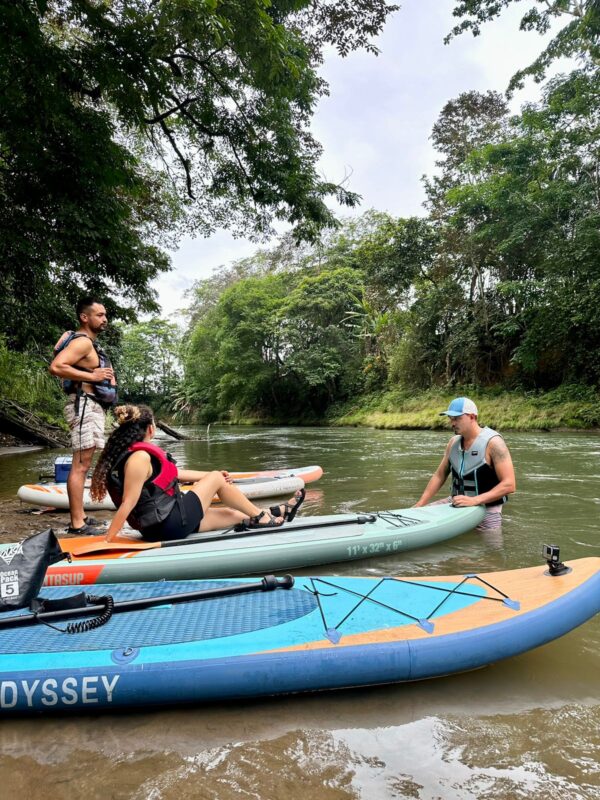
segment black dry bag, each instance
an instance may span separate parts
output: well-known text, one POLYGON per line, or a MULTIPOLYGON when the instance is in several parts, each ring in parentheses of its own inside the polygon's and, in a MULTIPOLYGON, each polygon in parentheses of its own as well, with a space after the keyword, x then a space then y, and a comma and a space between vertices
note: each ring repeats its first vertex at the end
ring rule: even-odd
POLYGON ((46 571, 49 565, 68 557, 61 549, 58 540, 51 528, 31 536, 21 542, 7 546, 0 545, 0 612, 27 607, 37 595, 42 585, 46 571))

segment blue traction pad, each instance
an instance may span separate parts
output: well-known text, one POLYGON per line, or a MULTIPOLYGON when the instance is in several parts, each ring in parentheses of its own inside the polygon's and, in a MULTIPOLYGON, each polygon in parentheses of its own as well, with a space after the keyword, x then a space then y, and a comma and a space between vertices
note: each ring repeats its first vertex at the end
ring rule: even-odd
MULTIPOLYGON (((76 651, 120 648, 126 642, 135 647, 155 646, 234 636, 286 623, 311 612, 317 606, 314 597, 308 592, 278 590, 266 592, 262 591, 199 601, 169 604, 167 599, 164 605, 137 611, 115 613, 109 622, 102 627, 85 633, 69 634, 58 632, 40 622, 17 628, 0 629, 0 653, 31 653, 55 651, 76 651)), ((139 584, 102 585, 84 588, 93 590, 94 596, 110 595, 118 602, 147 597, 181 593, 230 586, 232 582, 218 581, 204 581, 200 587, 198 582, 171 582, 139 584)), ((51 598, 69 597, 76 593, 73 587, 43 588, 41 596, 51 598)), ((69 621, 64 619, 51 623, 63 629, 69 621)), ((88 617, 77 617, 72 621, 81 621, 88 617)))

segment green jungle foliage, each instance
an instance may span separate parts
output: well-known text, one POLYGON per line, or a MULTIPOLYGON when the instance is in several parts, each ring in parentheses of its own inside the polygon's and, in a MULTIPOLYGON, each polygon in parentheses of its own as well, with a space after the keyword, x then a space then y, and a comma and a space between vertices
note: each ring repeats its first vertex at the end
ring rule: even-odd
MULTIPOLYGON (((382 0, 347 2, 288 0, 207 3, 202 0, 92 2, 88 0, 15 0, 0 7, 0 78, 6 91, 0 95, 0 337, 0 395, 27 400, 54 416, 62 403, 57 386, 45 373, 52 344, 63 329, 73 326, 71 306, 84 291, 105 298, 110 318, 128 323, 114 326, 103 342, 118 368, 122 397, 170 407, 188 418, 298 422, 341 419, 344 423, 419 425, 460 390, 479 395, 488 420, 505 428, 599 425, 600 349, 600 0, 526 0, 521 27, 545 33, 556 22, 554 38, 535 62, 514 76, 509 91, 531 77, 544 82, 542 99, 510 116, 505 98, 495 92, 467 92, 447 102, 431 132, 438 155, 436 174, 425 178, 426 210, 421 217, 398 218, 373 210, 336 227, 326 199, 354 205, 358 197, 320 177, 317 170, 320 148, 308 129, 316 103, 328 88, 317 73, 326 47, 375 50, 372 43, 393 7, 382 0), (151 281, 170 266, 163 250, 183 229, 206 235, 221 226, 256 236, 269 233, 274 220, 285 220, 291 229, 274 246, 228 266, 194 287, 187 332, 159 319, 136 324, 137 312, 156 309, 151 281), (573 71, 546 80, 547 67, 559 56, 572 57, 573 71)), ((478 29, 518 0, 456 0, 453 36, 478 29)))
MULTIPOLYGON (((505 99, 497 93, 467 92, 445 104, 431 135, 439 156, 436 175, 425 179, 427 215, 399 220, 373 210, 322 237, 320 243, 296 248, 290 235, 282 237, 276 247, 235 264, 195 286, 183 387, 188 407, 204 418, 315 419, 326 413, 328 419, 379 424, 374 415, 383 415, 391 425, 423 425, 418 406, 432 392, 433 403, 425 402, 428 426, 434 409, 466 385, 474 393, 510 392, 488 409, 493 420, 507 427, 593 426, 599 423, 600 351, 600 123, 599 2, 531 2, 523 26, 545 31, 550 20, 563 16, 569 21, 538 61, 515 77, 515 86, 529 74, 542 78, 550 61, 560 55, 577 56, 577 69, 546 82, 541 101, 510 117, 505 99)), ((466 0, 455 7, 463 21, 453 32, 477 28, 511 3, 466 0)))
POLYGON ((49 374, 46 362, 32 355, 11 351, 7 345, 6 340, 0 336, 0 384, 2 388, 0 399, 9 399, 21 406, 33 409, 45 421, 52 424, 63 424, 62 411, 64 404, 64 395, 58 381, 49 374))
POLYGON ((523 86, 526 78, 532 77, 539 83, 545 78, 549 66, 560 57, 579 59, 585 59, 589 65, 598 66, 600 61, 600 0, 457 0, 452 14, 462 20, 446 38, 446 42, 466 31, 471 31, 474 36, 479 35, 482 25, 498 17, 507 7, 518 4, 527 6, 520 23, 520 30, 533 30, 546 35, 557 21, 565 23, 555 34, 534 62, 516 73, 509 82, 509 93, 523 86))
POLYGON ((316 167, 322 149, 309 130, 317 100, 328 91, 325 81, 316 74, 326 48, 336 48, 343 56, 360 47, 376 53, 372 42, 395 7, 383 0, 331 3, 321 0, 172 0, 158 3, 153 0, 12 0, 0 3, 0 209, 0 331, 17 350, 36 350, 41 342, 54 341, 70 323, 73 307, 80 296, 90 294, 103 298, 111 319, 136 320, 138 311, 158 311, 152 280, 171 265, 164 250, 184 230, 205 236, 223 226, 252 235, 269 233, 273 219, 288 221, 298 237, 314 238, 321 227, 335 224, 325 201, 328 197, 352 206, 358 198, 342 186, 322 179, 316 167))
POLYGON ((120 334, 120 345, 116 351, 111 351, 119 385, 119 401, 149 404, 157 414, 171 406, 180 381, 179 353, 181 345, 181 329, 175 324, 156 318, 146 322, 119 326, 120 334))
POLYGON ((249 412, 267 417, 284 414, 291 418, 320 416, 334 400, 361 388, 361 350, 359 341, 348 334, 343 322, 348 312, 358 306, 357 297, 361 290, 361 277, 359 271, 342 266, 314 274, 304 271, 293 274, 271 273, 238 281, 224 291, 217 302, 196 324, 185 352, 185 390, 188 404, 201 410, 204 419, 215 419, 227 408, 240 416, 249 412))

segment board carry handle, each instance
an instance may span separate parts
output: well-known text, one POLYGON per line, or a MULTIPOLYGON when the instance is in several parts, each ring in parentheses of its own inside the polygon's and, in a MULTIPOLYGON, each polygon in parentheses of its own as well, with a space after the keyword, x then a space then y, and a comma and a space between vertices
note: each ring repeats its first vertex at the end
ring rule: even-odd
MULTIPOLYGON (((113 613, 141 610, 155 606, 176 603, 219 598, 260 591, 273 591, 277 589, 291 589, 294 584, 294 577, 288 574, 281 577, 268 575, 255 582, 175 594, 170 594, 141 598, 114 603, 113 613)), ((98 614, 106 610, 103 604, 91 604, 77 608, 68 608, 60 610, 11 616, 0 616, 0 628, 8 628, 40 622, 52 622, 67 618, 98 614)))
POLYGON ((251 529, 246 531, 225 533, 196 537, 191 536, 184 539, 171 540, 160 542, 150 542, 135 540, 117 540, 109 542, 102 537, 95 537, 93 541, 69 551, 74 556, 80 556, 113 551, 132 551, 154 549, 224 541, 252 536, 308 530, 358 524, 359 525, 374 522, 377 517, 373 514, 363 514, 348 519, 309 524, 295 524, 288 526, 276 526, 264 529, 251 529))

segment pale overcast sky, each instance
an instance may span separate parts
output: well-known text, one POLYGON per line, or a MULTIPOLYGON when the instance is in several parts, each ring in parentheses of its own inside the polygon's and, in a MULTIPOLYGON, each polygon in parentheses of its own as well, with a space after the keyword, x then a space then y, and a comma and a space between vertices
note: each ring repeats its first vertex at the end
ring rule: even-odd
MULTIPOLYGON (((544 41, 537 33, 522 33, 517 28, 524 7, 510 8, 501 18, 485 26, 478 38, 466 33, 444 46, 443 39, 456 22, 451 15, 453 0, 404 0, 401 9, 390 19, 377 43, 381 53, 376 57, 360 51, 342 60, 334 54, 325 61, 323 74, 330 86, 330 96, 322 100, 313 121, 313 132, 325 149, 319 167, 328 180, 338 181, 351 172, 348 187, 362 196, 362 204, 353 211, 344 208, 343 215, 359 214, 372 207, 399 216, 421 214, 424 197, 421 176, 432 172, 436 156, 429 140, 431 129, 445 103, 466 90, 504 90, 514 72, 530 63, 543 47, 544 41)), ((209 277, 214 268, 254 253, 258 246, 244 239, 235 239, 226 232, 220 232, 208 239, 183 239, 178 250, 172 253, 173 270, 155 282, 164 315, 170 315, 185 306, 184 293, 196 279, 209 277)), ((515 110, 526 100, 537 99, 540 88, 531 81, 511 102, 515 110)))

